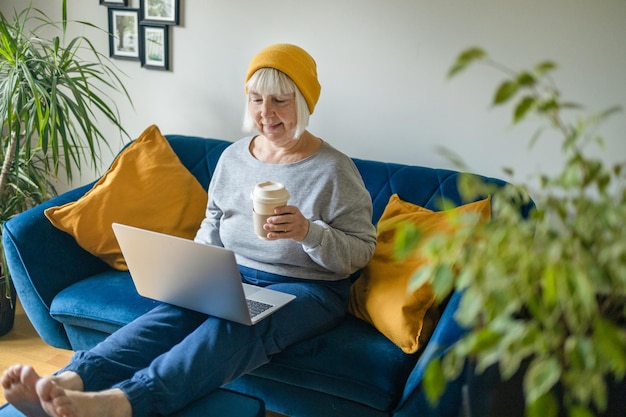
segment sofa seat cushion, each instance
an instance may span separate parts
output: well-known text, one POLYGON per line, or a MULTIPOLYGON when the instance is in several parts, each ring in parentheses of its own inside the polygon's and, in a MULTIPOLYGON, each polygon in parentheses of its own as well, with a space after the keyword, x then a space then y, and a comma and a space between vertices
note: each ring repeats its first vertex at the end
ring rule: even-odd
POLYGON ((408 355, 368 324, 349 315, 338 327, 320 336, 297 343, 281 353, 273 357, 270 363, 252 371, 253 376, 265 378, 362 403, 379 410, 391 410, 398 402, 406 381, 418 358, 418 354, 408 355))
POLYGON ((52 317, 64 324, 86 328, 106 333, 112 333, 124 325, 157 306, 159 302, 142 297, 137 292, 128 272, 109 270, 78 282, 66 288, 57 294, 51 304, 50 313, 52 317))

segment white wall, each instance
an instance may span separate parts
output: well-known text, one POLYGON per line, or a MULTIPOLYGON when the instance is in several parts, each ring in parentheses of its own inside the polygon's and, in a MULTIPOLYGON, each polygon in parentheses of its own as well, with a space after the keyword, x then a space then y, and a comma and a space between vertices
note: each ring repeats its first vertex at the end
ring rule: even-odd
MULTIPOLYGON (((244 102, 242 83, 248 61, 260 48, 277 41, 299 44, 317 58, 322 94, 309 129, 353 157, 450 168, 451 164, 436 151, 442 145, 459 154, 474 172, 503 178, 502 167, 513 167, 520 179, 540 170, 552 170, 559 161, 559 143, 548 138, 530 153, 526 147, 537 126, 511 129, 509 111, 490 108, 491 95, 502 76, 491 70, 475 68, 450 82, 444 75, 459 52, 469 46, 482 46, 495 58, 517 69, 548 58, 560 64, 556 79, 566 98, 586 104, 591 112, 615 105, 626 106, 626 3, 622 0, 383 0, 327 0, 305 1, 281 0, 182 0, 182 22, 171 31, 172 71, 166 72, 142 69, 138 62, 115 61, 126 74, 125 82, 134 100, 134 111, 122 103, 124 126, 134 138, 148 125, 156 122, 164 133, 180 133, 236 140, 241 136, 240 125, 244 102)), ((605 123, 602 130, 607 140, 607 159, 615 161, 626 157, 626 112, 605 123)), ((106 30, 108 11, 95 0, 68 0, 70 17, 91 21, 106 30)), ((53 14, 59 14, 60 0, 32 0, 32 4, 53 14)), ((89 36, 104 53, 108 52, 107 34, 88 31, 89 36)), ((7 14, 13 7, 3 1, 0 9, 7 14)), ((17 7, 26 6, 31 0, 13 0, 17 7)), ((92 176, 86 175, 80 182, 87 182, 92 176)), ((139 6, 139 0, 132 0, 134 8, 139 6)))

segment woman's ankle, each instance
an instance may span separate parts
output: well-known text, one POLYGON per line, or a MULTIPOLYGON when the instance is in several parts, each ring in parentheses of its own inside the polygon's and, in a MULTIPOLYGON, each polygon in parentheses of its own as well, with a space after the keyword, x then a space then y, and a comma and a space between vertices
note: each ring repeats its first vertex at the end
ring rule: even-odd
POLYGON ((75 372, 71 371, 65 371, 53 377, 56 384, 65 389, 76 391, 84 391, 84 386, 83 381, 79 374, 75 372))

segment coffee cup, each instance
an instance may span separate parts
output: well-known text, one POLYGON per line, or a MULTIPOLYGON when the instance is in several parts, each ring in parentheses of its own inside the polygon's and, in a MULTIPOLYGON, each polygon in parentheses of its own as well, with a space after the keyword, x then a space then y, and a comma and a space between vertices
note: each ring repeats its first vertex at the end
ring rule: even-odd
POLYGON ((268 218, 274 215, 274 208, 286 205, 290 195, 283 184, 278 182, 267 181, 256 185, 250 196, 253 202, 253 220, 255 233, 259 238, 267 240, 267 232, 263 228, 268 218))

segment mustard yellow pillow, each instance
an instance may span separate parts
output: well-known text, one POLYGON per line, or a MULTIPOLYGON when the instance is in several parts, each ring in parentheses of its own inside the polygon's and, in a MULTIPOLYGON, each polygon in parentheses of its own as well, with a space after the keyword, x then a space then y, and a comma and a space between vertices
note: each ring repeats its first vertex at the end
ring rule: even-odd
POLYGON ((430 337, 437 317, 435 309, 431 309, 436 298, 429 283, 412 292, 408 290, 410 277, 426 260, 417 253, 403 260, 397 260, 394 251, 396 232, 395 223, 409 222, 418 228, 424 238, 440 233, 450 233, 453 229, 453 222, 449 221, 451 215, 466 212, 476 212, 482 220, 489 218, 491 211, 490 198, 449 210, 437 212, 403 201, 395 193, 390 199, 378 223, 377 245, 372 259, 364 269, 360 278, 352 285, 350 298, 349 311, 357 317, 370 323, 406 353, 414 353, 419 349, 420 343, 430 337))
POLYGON ((128 269, 112 229, 112 223, 117 222, 190 239, 194 237, 204 216, 207 202, 207 193, 194 176, 186 169, 159 130, 157 126, 153 125, 148 128, 120 154, 99 181, 79 200, 60 206, 48 208, 44 213, 55 227, 73 236, 81 247, 119 271, 128 269))

